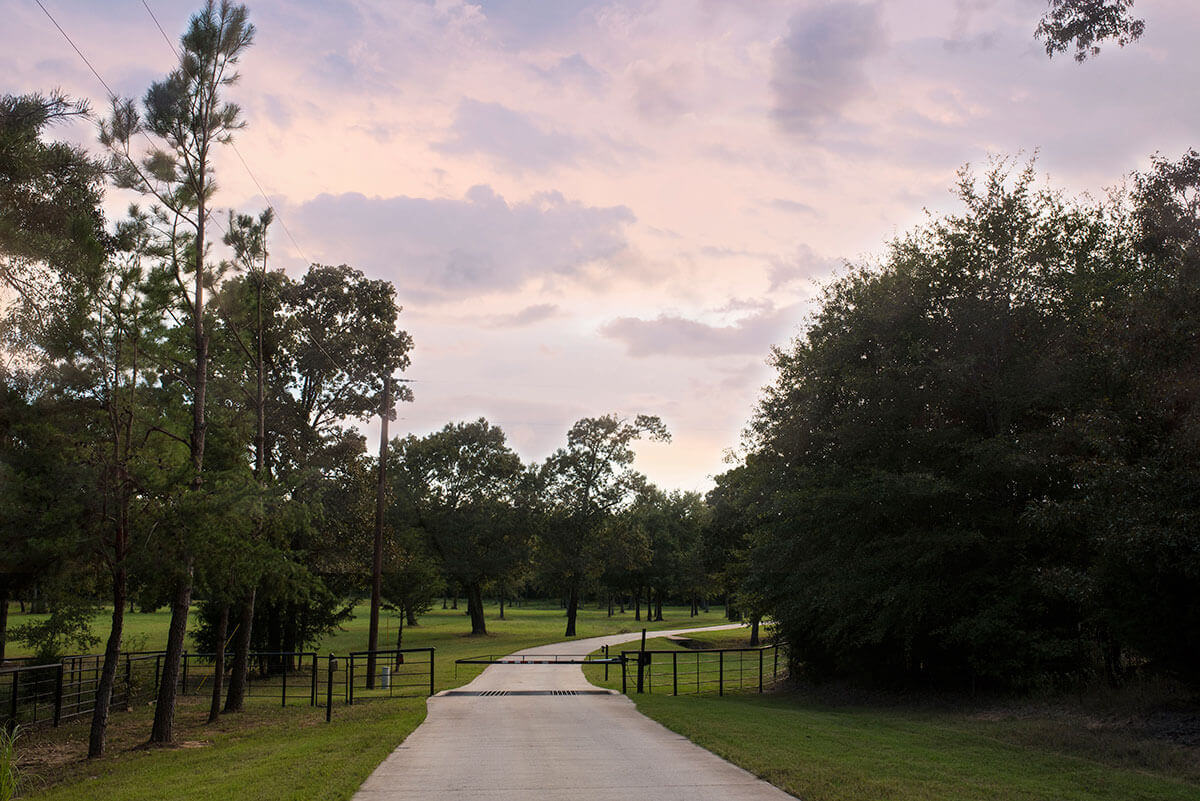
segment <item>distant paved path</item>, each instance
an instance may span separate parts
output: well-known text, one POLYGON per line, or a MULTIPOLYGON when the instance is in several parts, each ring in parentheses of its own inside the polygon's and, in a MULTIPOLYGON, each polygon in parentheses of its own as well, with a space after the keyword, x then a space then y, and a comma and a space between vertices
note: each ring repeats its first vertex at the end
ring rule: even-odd
MULTIPOLYGON (((793 797, 705 750, 638 713, 634 704, 623 695, 582 695, 470 696, 441 694, 429 699, 428 718, 377 768, 354 796, 354 801, 406 801, 444 799, 466 801, 580 801, 585 798, 620 797, 638 801, 790 801, 793 797)), ((523 690, 596 690, 575 665, 491 665, 472 682, 456 691, 523 690)), ((528 649, 521 654, 581 654, 640 638, 640 632, 572 641, 528 649)), ((650 632, 652 637, 731 628, 737 625, 650 632)))

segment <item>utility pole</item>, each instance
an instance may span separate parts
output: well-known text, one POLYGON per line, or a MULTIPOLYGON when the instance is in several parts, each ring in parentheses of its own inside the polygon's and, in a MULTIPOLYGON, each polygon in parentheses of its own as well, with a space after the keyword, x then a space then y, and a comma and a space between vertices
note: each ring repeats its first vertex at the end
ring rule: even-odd
MULTIPOLYGON (((384 380, 380 413, 381 423, 373 552, 371 604, 368 643, 368 657, 366 689, 374 689, 376 678, 376 651, 378 647, 379 615, 381 604, 383 541, 383 523, 386 501, 386 471, 388 447, 388 426, 393 404, 391 391, 393 383, 412 383, 412 379, 397 379, 388 375, 384 380)), ((400 401, 412 399, 411 393, 405 388, 401 388, 399 395, 400 401)))
POLYGON ((373 689, 375 685, 376 663, 376 652, 378 644, 379 615, 381 598, 383 539, 383 519, 385 511, 386 463, 388 440, 388 424, 391 411, 391 377, 387 376, 384 380, 381 409, 381 426, 374 536, 371 603, 368 646, 367 689, 373 689))

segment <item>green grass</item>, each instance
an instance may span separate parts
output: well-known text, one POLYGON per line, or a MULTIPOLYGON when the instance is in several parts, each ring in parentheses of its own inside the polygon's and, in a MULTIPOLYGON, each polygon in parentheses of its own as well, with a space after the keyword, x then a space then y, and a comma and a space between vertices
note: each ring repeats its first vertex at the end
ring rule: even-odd
MULTIPOLYGON (((632 696, 639 710, 671 729, 806 801, 876 801, 880 799, 939 801, 1169 801, 1200 798, 1200 750, 1147 741, 1130 734, 1105 737, 1047 711, 1022 715, 985 713, 978 710, 929 709, 895 704, 884 706, 834 704, 800 693, 741 693, 724 697, 647 694, 632 696)), ((701 636, 726 648, 737 639, 711 634, 701 636)), ((585 669, 594 683, 603 684, 601 668, 585 669)), ((648 642, 648 648, 672 648, 673 644, 661 639, 648 642)), ((614 672, 608 686, 619 685, 619 673, 614 672)))
MULTIPOLYGON (((201 801, 236 799, 348 799, 371 771, 425 718, 425 698, 374 700, 348 708, 335 700, 332 723, 325 724, 322 709, 299 706, 282 709, 268 699, 252 699, 247 713, 222 717, 216 725, 205 725, 206 699, 194 697, 181 698, 177 730, 178 748, 144 749, 153 710, 147 706, 112 718, 109 755, 94 764, 84 760, 88 721, 77 721, 55 729, 29 731, 21 756, 27 772, 41 777, 41 789, 29 797, 57 801, 82 801, 98 798, 133 801, 168 798, 201 801)), ((437 647, 435 683, 439 690, 461 685, 476 676, 484 666, 461 666, 456 672, 454 659, 482 654, 500 654, 563 639, 565 617, 559 608, 506 608, 507 621, 498 621, 495 606, 488 607, 489 636, 472 638, 468 618, 460 611, 436 609, 421 617, 421 626, 405 629, 405 647, 437 647)), ((634 622, 631 613, 611 618, 594 609, 581 610, 577 626, 579 638, 641 629, 715 625, 725 622, 720 609, 691 619, 686 608, 667 609, 662 623, 634 622)), ((320 652, 344 652, 366 647, 366 620, 362 615, 320 645, 320 652)))

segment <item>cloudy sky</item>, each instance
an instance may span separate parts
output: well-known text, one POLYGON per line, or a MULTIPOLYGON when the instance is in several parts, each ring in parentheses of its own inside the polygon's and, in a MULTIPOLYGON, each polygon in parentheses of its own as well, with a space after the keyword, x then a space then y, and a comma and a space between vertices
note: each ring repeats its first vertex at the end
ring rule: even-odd
MULTIPOLYGON (((275 263, 297 276, 308 262, 347 263, 396 284, 416 346, 410 371, 417 400, 401 409, 400 431, 428 432, 450 420, 485 416, 502 426, 525 459, 541 459, 563 441, 574 419, 610 412, 659 414, 675 441, 641 447, 638 466, 664 487, 706 490, 751 412, 758 388, 770 379, 767 352, 799 331, 819 286, 845 262, 871 261, 891 237, 954 205, 950 189, 960 165, 986 165, 990 155, 1033 154, 1054 187, 1098 194, 1158 151, 1173 157, 1200 140, 1200 10, 1194 0, 1137 0, 1148 31, 1136 46, 1107 50, 1083 67, 1064 57, 1050 61, 1032 35, 1045 0, 743 0, 258 0, 248 5, 259 34, 230 96, 243 106, 247 123, 237 147, 296 241, 275 226, 275 263)), ((116 93, 136 97, 172 67, 174 56, 140 0, 42 0, 116 93)), ((104 108, 105 90, 32 0, 0 0, 0 69, 7 93, 59 87, 104 108)), ((219 205, 254 212, 265 202, 235 153, 218 154, 219 205)), ((146 0, 168 33, 177 37, 198 2, 146 0)), ((90 143, 94 128, 58 131, 90 143)))

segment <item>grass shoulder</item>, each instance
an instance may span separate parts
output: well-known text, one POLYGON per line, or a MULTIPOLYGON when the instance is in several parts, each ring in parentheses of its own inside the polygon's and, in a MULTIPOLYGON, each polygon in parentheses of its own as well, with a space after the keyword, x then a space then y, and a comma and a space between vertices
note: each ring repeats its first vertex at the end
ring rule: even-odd
MULTIPOLYGON (((794 690, 777 692, 670 696, 669 692, 630 696, 641 712, 708 749, 806 801, 865 801, 879 799, 938 801, 1181 801, 1200 798, 1200 744, 1167 739, 1128 727, 1096 725, 1105 714, 1119 718, 1122 705, 1073 702, 971 703, 955 699, 867 697, 844 691, 794 690)), ((746 643, 738 637, 709 632, 691 639, 711 641, 713 647, 738 647, 746 643)), ((589 666, 586 671, 593 683, 620 689, 620 673, 613 671, 604 683, 602 667, 589 666)), ((647 641, 647 648, 687 650, 688 643, 658 638, 647 641)))

